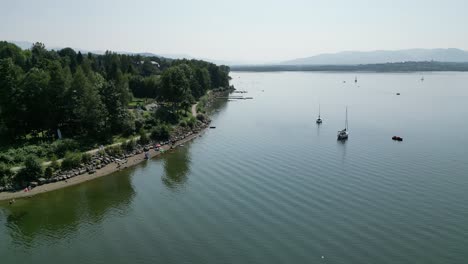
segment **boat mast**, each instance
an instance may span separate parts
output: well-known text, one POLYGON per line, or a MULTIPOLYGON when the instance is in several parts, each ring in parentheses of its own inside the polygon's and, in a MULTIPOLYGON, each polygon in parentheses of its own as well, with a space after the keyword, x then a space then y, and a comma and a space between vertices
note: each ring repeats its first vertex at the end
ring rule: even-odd
POLYGON ((320 118, 320 103, 319 105, 319 120, 320 118))
POLYGON ((348 115, 347 106, 346 109, 346 113, 345 126, 346 132, 348 129, 348 115))

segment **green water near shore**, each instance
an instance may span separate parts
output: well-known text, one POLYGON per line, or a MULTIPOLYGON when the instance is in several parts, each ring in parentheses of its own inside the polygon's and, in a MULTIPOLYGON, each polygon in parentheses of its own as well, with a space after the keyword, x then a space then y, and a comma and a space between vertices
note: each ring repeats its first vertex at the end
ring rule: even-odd
POLYGON ((0 263, 334 263, 465 263, 468 258, 468 186, 466 150, 468 127, 467 87, 468 73, 426 73, 424 82, 420 82, 420 74, 332 73, 234 73, 232 83, 240 90, 247 90, 254 99, 220 103, 212 117, 215 129, 207 130, 203 136, 162 156, 136 166, 93 181, 18 201, 12 206, 0 203, 0 263), (345 105, 349 108, 350 138, 346 143, 336 142, 336 132, 343 127, 345 105), (320 126, 314 124, 320 102, 324 123, 320 126), (391 141, 393 135, 403 136, 404 142, 391 141), (357 74, 358 84, 353 83, 357 74))

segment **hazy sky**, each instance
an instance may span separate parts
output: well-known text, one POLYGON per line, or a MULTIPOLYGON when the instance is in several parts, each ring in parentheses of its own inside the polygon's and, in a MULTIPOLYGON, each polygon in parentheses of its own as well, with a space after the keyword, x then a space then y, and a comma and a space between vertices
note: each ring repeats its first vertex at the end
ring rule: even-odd
POLYGON ((85 0, 0 0, 0 40, 41 41, 50 46, 71 47, 89 50, 104 50, 146 52, 161 54, 188 54, 196 57, 251 62, 268 62, 315 55, 320 53, 350 50, 401 49, 408 48, 455 48, 468 49, 468 0, 388 0, 384 1, 374 0, 285 0, 281 1, 253 0, 237 0, 233 1, 215 0, 85 0))

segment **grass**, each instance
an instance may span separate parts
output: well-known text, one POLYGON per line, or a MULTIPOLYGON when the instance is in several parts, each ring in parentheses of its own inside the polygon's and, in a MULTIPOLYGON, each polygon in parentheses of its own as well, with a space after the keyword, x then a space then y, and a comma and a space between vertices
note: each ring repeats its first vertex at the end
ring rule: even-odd
POLYGON ((136 108, 138 106, 144 106, 151 103, 155 102, 155 99, 151 98, 134 98, 130 103, 129 101, 128 107, 132 108, 136 108))

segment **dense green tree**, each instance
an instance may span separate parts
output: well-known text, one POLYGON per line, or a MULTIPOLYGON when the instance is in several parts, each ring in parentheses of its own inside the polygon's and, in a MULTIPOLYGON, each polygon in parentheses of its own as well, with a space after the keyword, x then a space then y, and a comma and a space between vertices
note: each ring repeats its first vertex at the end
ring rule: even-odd
POLYGON ((81 52, 79 51, 76 58, 77 64, 80 65, 83 63, 83 56, 81 52))
POLYGON ((105 131, 105 119, 107 115, 107 111, 102 102, 97 88, 91 84, 81 67, 78 67, 76 73, 74 74, 71 86, 68 92, 67 101, 69 102, 67 107, 69 120, 68 123, 72 126, 68 127, 76 131, 81 131, 82 135, 89 135, 98 137, 100 133, 105 131))
POLYGON ((33 68, 27 72, 21 83, 21 100, 22 104, 21 109, 17 109, 22 112, 22 116, 27 129, 36 133, 46 129, 44 121, 49 119, 48 113, 50 113, 49 106, 49 96, 52 94, 48 92, 50 77, 47 71, 37 68, 33 68))
POLYGON ((211 89, 211 81, 209 73, 207 69, 205 68, 195 68, 194 78, 197 84, 193 86, 192 87, 192 95, 197 99, 204 95, 206 91, 211 89))
POLYGON ((65 97, 70 85, 71 77, 68 69, 64 70, 59 62, 55 61, 49 65, 49 69, 50 77, 49 86, 47 92, 47 101, 42 103, 47 104, 47 111, 48 118, 44 121, 47 128, 55 132, 61 125, 65 118, 65 97))
POLYGON ((0 186, 4 186, 8 184, 10 182, 12 175, 13 177, 13 172, 12 172, 10 167, 3 163, 0 163, 0 186))
POLYGON ((142 75, 146 77, 149 76, 156 74, 158 71, 157 66, 152 64, 151 60, 145 59, 142 65, 142 75))
POLYGON ((33 156, 28 156, 25 160, 24 166, 17 174, 14 179, 15 182, 23 186, 26 186, 29 182, 34 181, 43 176, 43 172, 41 164, 37 157, 33 156))
POLYGON ((106 107, 109 119, 109 125, 112 133, 119 133, 133 129, 128 127, 128 121, 132 118, 127 109, 127 105, 131 100, 132 96, 128 88, 128 82, 125 76, 118 69, 115 79, 109 82, 103 86, 101 93, 105 107, 106 107))
POLYGON ((65 60, 65 64, 68 65, 73 72, 75 71, 77 64, 76 58, 77 56, 76 52, 71 48, 65 48, 61 50, 57 53, 65 60))
POLYGON ((23 133, 24 129, 22 121, 20 118, 21 114, 18 107, 22 104, 20 96, 22 94, 20 84, 23 73, 20 67, 16 66, 10 58, 0 60, 0 123, 4 124, 9 134, 12 138, 23 133))
POLYGON ((131 76, 129 79, 129 88, 134 96, 138 98, 142 98, 144 93, 145 88, 143 87, 145 86, 143 77, 139 75, 134 75, 136 76, 131 76))
POLYGON ((157 95, 159 91, 160 85, 160 78, 157 76, 152 76, 146 77, 144 78, 140 76, 132 76, 129 80, 129 87, 133 95, 138 98, 156 98, 157 95))
POLYGON ((25 66, 26 58, 26 57, 23 51, 17 46, 11 43, 6 42, 4 41, 0 41, 0 59, 11 58, 15 64, 20 66, 23 67, 25 66))
POLYGON ((38 68, 46 66, 46 57, 48 56, 48 52, 46 49, 44 44, 39 42, 35 42, 31 48, 31 54, 32 52, 31 61, 31 67, 38 67, 38 68))
POLYGON ((173 105, 177 105, 185 101, 189 100, 190 96, 190 80, 186 77, 185 67, 174 66, 168 69, 162 74, 161 81, 161 88, 160 99, 167 102, 173 103, 173 105))
POLYGON ((64 138, 88 138, 91 142, 105 138, 110 138, 111 134, 131 134, 143 127, 147 129, 163 121, 177 124, 182 112, 176 111, 177 107, 186 108, 210 89, 228 86, 229 76, 229 68, 198 60, 172 60, 151 56, 118 54, 108 51, 103 55, 89 53, 85 55, 70 48, 65 48, 58 51, 49 50, 41 43, 35 43, 29 50, 22 50, 14 44, 0 41, 0 132, 2 141, 23 140, 30 139, 37 140, 52 139, 51 135, 60 129, 64 138), (127 109, 134 95, 139 98, 156 98, 161 110, 152 117, 127 109))
POLYGON ((147 133, 144 129, 140 129, 139 133, 139 137, 140 137, 138 141, 139 144, 144 145, 148 144, 150 142, 150 138, 148 137, 147 133))

